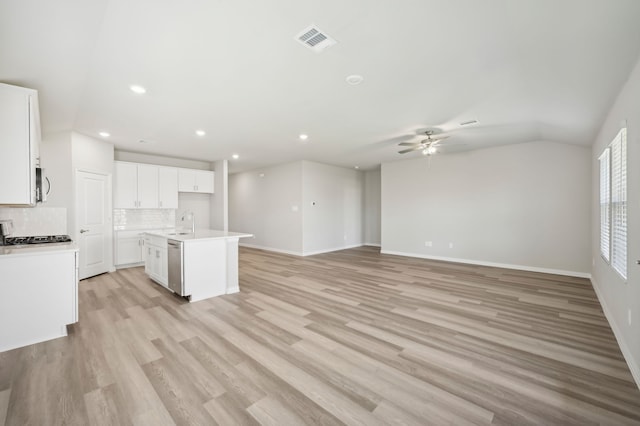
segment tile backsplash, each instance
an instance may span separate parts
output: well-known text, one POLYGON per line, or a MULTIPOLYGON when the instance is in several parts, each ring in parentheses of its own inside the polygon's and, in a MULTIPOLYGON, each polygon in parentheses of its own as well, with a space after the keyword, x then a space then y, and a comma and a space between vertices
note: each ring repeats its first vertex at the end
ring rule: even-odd
POLYGON ((147 229, 169 228, 175 226, 175 209, 113 209, 113 216, 114 230, 147 229))
POLYGON ((51 208, 47 207, 29 208, 16 208, 4 207, 0 209, 0 219, 9 219, 13 220, 14 230, 11 236, 33 236, 56 235, 67 235, 67 208, 51 208))

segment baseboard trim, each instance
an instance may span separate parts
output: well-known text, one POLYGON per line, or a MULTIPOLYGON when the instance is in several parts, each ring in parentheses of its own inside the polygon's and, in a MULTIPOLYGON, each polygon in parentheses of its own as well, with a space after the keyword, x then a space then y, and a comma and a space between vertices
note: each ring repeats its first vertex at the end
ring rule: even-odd
POLYGON ((632 352, 627 345, 620 328, 617 323, 608 306, 605 299, 599 289, 599 286, 596 280, 592 276, 591 283, 602 308, 605 316, 612 330, 626 362, 635 381, 637 387, 640 389, 640 365, 634 357, 632 352))
POLYGON ((552 269, 528 266, 524 265, 508 264, 475 260, 469 259, 455 258, 403 252, 383 250, 381 250, 381 254, 387 254, 436 260, 485 266, 534 272, 546 273, 551 274, 575 277, 591 279, 590 273, 552 269))
POLYGON ((270 247, 256 245, 243 243, 240 243, 239 246, 257 249, 269 251, 302 257, 309 256, 326 253, 343 250, 360 247, 364 244, 358 244, 346 246, 320 250, 308 252, 297 252, 286 250, 278 249, 270 247))
POLYGON ((381 244, 379 243, 365 243, 362 245, 367 246, 381 247, 381 244))
POLYGON ((243 243, 239 243, 239 246, 262 250, 275 252, 285 254, 297 256, 303 256, 303 253, 288 250, 284 250, 270 247, 251 244, 243 243))
POLYGON ((304 252, 303 256, 308 256, 327 253, 337 251, 349 249, 354 248, 360 247, 364 244, 354 244, 356 245, 352 245, 346 246, 333 248, 314 251, 308 252, 304 252))

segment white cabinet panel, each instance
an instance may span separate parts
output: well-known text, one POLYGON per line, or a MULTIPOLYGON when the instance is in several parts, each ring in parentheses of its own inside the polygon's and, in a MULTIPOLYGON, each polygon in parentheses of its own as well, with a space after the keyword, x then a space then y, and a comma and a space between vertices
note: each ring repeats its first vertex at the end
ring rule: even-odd
POLYGON ((178 209, 178 172, 176 168, 115 161, 114 208, 122 208, 133 209, 137 208, 152 209, 159 208, 178 209))
POLYGON ((137 192, 138 208, 158 208, 158 166, 151 165, 137 164, 137 192))
POLYGON ((132 163, 115 162, 115 182, 113 191, 114 195, 114 199, 113 208, 137 208, 137 165, 132 163))
POLYGON ((35 175, 36 159, 39 141, 39 119, 37 91, 4 84, 0 84, 0 151, 2 155, 2 167, 0 167, 0 196, 0 205, 35 205, 35 175))
POLYGON ((195 170, 197 192, 214 194, 214 173, 210 171, 205 171, 195 170))
POLYGON ((169 209, 178 209, 178 169, 167 167, 159 167, 158 180, 158 189, 159 207, 169 209))
POLYGON ((194 170, 188 169, 178 169, 179 192, 195 192, 196 185, 195 180, 195 175, 194 170))
POLYGON ((68 250, 63 252, 48 252, 31 255, 0 256, 0 269, 3 275, 0 285, 1 296, 0 301, 0 335, 0 352, 66 335, 66 325, 77 321, 77 251, 68 250))
POLYGON ((165 287, 168 287, 168 262, 167 239, 163 237, 146 235, 145 238, 146 249, 145 268, 145 273, 153 280, 165 287))
POLYGON ((142 255, 143 241, 140 237, 136 236, 137 237, 117 238, 116 247, 116 265, 124 265, 128 264, 139 263, 143 261, 142 255))
POLYGON ((214 172, 205 170, 187 169, 178 169, 179 185, 179 191, 182 192, 210 193, 210 194, 214 193, 214 172))

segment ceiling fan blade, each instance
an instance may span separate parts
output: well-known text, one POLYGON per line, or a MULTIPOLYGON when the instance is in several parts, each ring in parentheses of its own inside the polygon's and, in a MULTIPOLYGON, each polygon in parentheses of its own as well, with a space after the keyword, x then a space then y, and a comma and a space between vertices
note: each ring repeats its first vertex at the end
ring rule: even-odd
POLYGON ((418 146, 422 143, 418 142, 403 142, 398 144, 400 146, 418 146))
POLYGON ((404 150, 398 151, 399 154, 403 154, 406 153, 423 149, 423 147, 421 146, 415 146, 417 147, 409 148, 404 150))

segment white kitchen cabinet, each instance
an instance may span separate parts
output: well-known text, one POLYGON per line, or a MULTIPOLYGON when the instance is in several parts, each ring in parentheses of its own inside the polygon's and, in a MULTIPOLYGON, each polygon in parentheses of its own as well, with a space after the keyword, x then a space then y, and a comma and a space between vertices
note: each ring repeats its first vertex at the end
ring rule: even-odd
POLYGON ((2 163, 0 170, 0 200, 0 205, 33 206, 36 202, 36 182, 35 169, 38 164, 38 152, 40 140, 40 130, 38 100, 37 91, 20 87, 0 83, 0 148, 2 163))
POLYGON ((145 235, 145 273, 153 280, 166 287, 168 286, 168 262, 167 239, 163 237, 157 236, 145 235))
POLYGON ((141 231, 116 231, 116 242, 115 265, 118 267, 125 265, 138 264, 144 261, 143 255, 144 245, 144 237, 141 231))
POLYGON ((180 168, 178 171, 179 192, 188 192, 205 193, 214 194, 214 172, 205 170, 187 169, 180 168))
POLYGON ((158 208, 158 166, 151 165, 121 162, 115 162, 114 208, 126 208, 130 209, 141 208, 158 208))
POLYGON ((137 194, 137 165, 132 163, 115 162, 114 173, 114 188, 113 186, 114 199, 113 208, 137 208, 138 195, 137 194))
POLYGON ((137 209, 152 209, 159 208, 178 209, 178 172, 176 168, 116 161, 115 165, 114 208, 137 209))
POLYGON ((68 335, 66 325, 78 322, 78 295, 77 248, 58 247, 54 249, 31 252, 29 248, 12 250, 12 254, 0 255, 0 271, 2 271, 0 309, 0 352, 68 335))
POLYGON ((170 167, 159 167, 158 174, 158 189, 159 207, 169 209, 178 209, 178 169, 170 167))
POLYGON ((159 188, 158 184, 159 180, 159 167, 154 165, 137 164, 137 192, 138 208, 158 208, 159 206, 158 200, 159 188))

